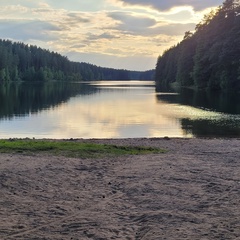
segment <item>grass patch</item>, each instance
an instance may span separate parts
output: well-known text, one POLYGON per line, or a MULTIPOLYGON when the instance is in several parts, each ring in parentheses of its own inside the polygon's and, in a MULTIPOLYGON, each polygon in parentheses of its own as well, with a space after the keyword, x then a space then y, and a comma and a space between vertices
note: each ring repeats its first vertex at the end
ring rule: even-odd
POLYGON ((37 153, 41 152, 56 155, 60 155, 68 157, 85 158, 96 158, 113 156, 130 155, 148 154, 157 153, 163 153, 166 151, 161 149, 148 147, 118 146, 114 145, 91 143, 87 142, 67 141, 55 141, 47 140, 13 139, 8 140, 0 140, 0 153, 37 153))

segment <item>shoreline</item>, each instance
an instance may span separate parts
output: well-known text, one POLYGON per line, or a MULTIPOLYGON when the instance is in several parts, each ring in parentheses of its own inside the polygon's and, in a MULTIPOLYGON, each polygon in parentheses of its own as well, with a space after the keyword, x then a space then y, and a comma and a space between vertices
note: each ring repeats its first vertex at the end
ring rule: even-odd
POLYGON ((0 238, 4 240, 19 239, 113 239, 143 239, 147 240, 164 239, 238 239, 240 235, 240 158, 239 139, 185 138, 129 138, 125 139, 72 139, 75 141, 79 141, 118 145, 159 147, 167 150, 166 153, 143 155, 136 155, 96 159, 70 158, 39 153, 35 154, 0 154, 0 192, 1 196, 0 207, 0 238))

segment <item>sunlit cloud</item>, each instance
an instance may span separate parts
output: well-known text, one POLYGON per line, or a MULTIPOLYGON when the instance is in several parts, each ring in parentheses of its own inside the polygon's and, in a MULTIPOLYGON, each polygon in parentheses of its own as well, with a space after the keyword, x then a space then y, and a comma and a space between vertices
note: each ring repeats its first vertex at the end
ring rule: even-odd
POLYGON ((22 41, 28 44, 34 44, 68 56, 70 60, 79 61, 84 61, 103 66, 109 66, 119 68, 124 66, 129 69, 140 70, 145 70, 154 68, 158 56, 165 50, 180 41, 183 37, 186 31, 194 31, 195 25, 201 20, 202 16, 210 11, 210 7, 216 7, 222 3, 218 0, 204 1, 190 1, 178 0, 174 1, 142 0, 90 0, 86 1, 72 0, 71 2, 50 0, 44 0, 37 2, 26 0, 0 0, 0 37, 17 41, 22 41))
POLYGON ((168 10, 175 7, 176 6, 192 6, 196 11, 200 11, 206 8, 213 7, 214 7, 221 4, 222 2, 218 0, 199 1, 197 0, 175 0, 169 1, 149 0, 115 0, 116 2, 120 2, 126 5, 130 5, 145 6, 150 7, 156 9, 160 11, 168 10))

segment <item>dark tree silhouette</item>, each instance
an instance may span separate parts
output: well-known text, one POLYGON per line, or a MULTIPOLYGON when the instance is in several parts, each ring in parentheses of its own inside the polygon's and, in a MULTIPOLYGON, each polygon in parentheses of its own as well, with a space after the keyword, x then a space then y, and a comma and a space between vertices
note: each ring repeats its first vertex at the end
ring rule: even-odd
POLYGON ((212 11, 207 15, 205 15, 202 21, 196 25, 195 33, 186 32, 183 40, 177 45, 164 52, 164 54, 158 58, 155 77, 156 85, 157 89, 169 88, 173 83, 177 83, 178 86, 185 87, 193 87, 197 89, 205 89, 220 90, 233 89, 236 91, 240 91, 240 0, 226 0, 216 11, 212 11))
POLYGON ((28 45, 22 43, 18 43, 7 40, 0 40, 0 80, 5 82, 22 80, 25 81, 48 81, 52 80, 69 81, 115 80, 140 80, 144 78, 147 80, 153 80, 154 70, 147 71, 143 72, 139 71, 131 71, 120 69, 103 68, 91 64, 80 62, 70 62, 67 57, 61 55, 55 52, 51 52, 48 50, 42 49, 36 46, 28 45))

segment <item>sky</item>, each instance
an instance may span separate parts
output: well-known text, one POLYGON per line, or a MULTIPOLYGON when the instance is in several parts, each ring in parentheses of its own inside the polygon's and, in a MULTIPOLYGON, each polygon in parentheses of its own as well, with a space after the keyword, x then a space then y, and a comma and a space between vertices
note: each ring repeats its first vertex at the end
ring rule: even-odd
POLYGON ((200 22, 204 15, 209 13, 213 9, 221 5, 224 0, 67 0, 0 0, 0 38, 35 45, 61 54, 68 57, 70 61, 85 62, 100 66, 121 69, 138 70, 143 71, 155 68, 158 56, 162 54, 167 49, 181 41, 186 31, 194 31, 196 24, 200 22))

